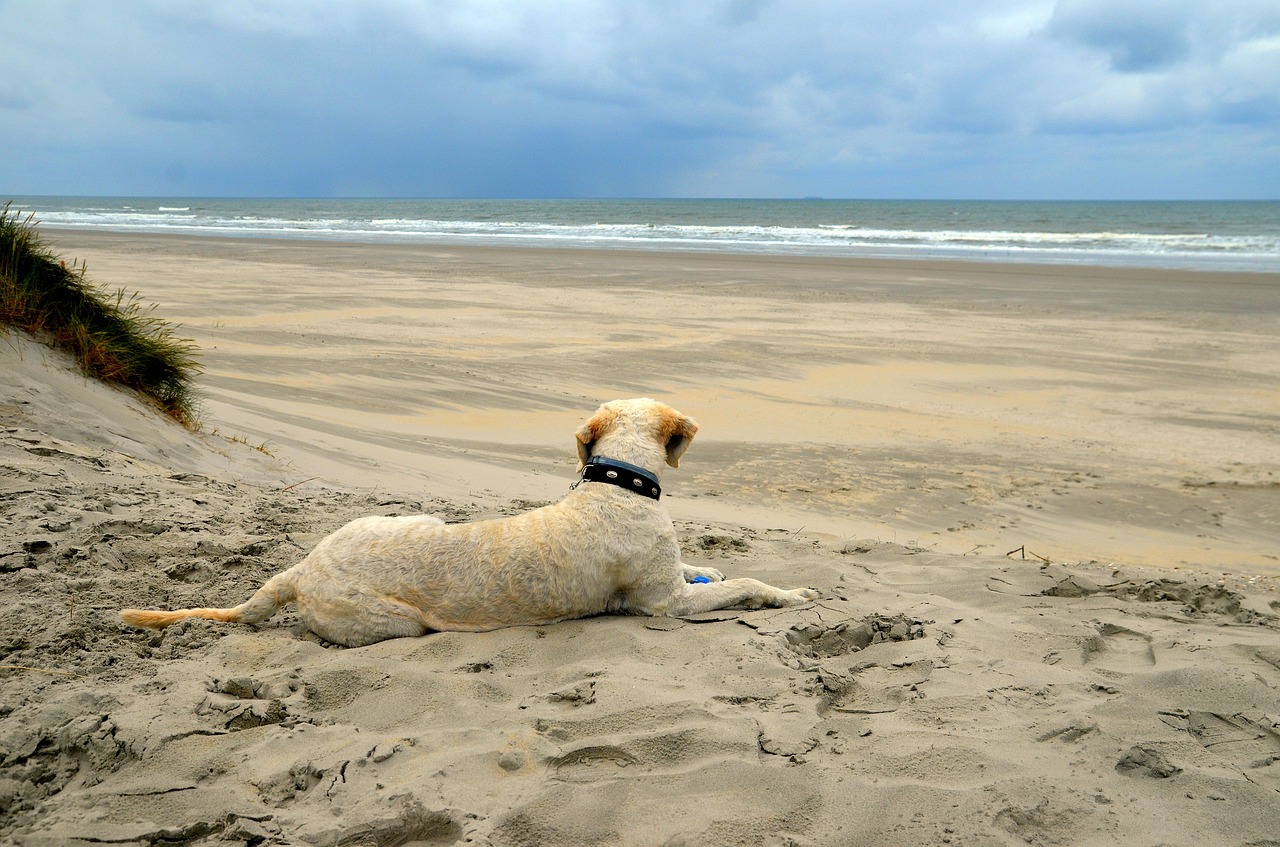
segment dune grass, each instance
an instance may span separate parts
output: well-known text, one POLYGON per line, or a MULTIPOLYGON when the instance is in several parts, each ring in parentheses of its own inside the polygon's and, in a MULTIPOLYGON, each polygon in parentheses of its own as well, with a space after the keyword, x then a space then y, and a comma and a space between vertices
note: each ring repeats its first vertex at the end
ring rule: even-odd
POLYGON ((87 375, 136 392, 189 429, 199 428, 195 409, 194 378, 200 371, 193 342, 176 336, 174 326, 153 314, 155 306, 144 306, 135 295, 98 289, 87 281, 85 264, 69 266, 41 241, 33 215, 23 217, 12 212, 8 203, 0 211, 0 327, 9 326, 29 333, 45 343, 69 352, 87 375))

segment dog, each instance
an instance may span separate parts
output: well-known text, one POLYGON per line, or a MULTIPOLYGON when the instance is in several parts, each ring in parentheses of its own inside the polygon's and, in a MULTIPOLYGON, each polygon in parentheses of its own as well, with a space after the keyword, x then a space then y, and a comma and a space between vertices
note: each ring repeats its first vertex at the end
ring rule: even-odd
POLYGON ((198 608, 169 611, 125 609, 119 613, 127 625, 160 629, 188 617, 253 624, 267 619, 292 600, 307 628, 326 641, 351 647, 436 631, 484 631, 516 625, 538 625, 609 613, 657 616, 682 616, 735 606, 780 607, 818 599, 813 589, 780 589, 750 578, 726 579, 719 570, 683 563, 671 518, 659 499, 662 466, 676 468, 698 429, 696 422, 661 402, 642 398, 604 403, 576 433, 580 478, 560 502, 509 518, 448 525, 428 515, 358 518, 323 539, 303 561, 269 579, 248 601, 232 608, 198 608))

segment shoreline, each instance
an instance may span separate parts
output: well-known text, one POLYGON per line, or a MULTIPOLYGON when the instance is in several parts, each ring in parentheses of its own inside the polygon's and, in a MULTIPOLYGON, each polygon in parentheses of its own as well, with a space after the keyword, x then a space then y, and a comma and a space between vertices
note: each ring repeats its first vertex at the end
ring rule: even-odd
POLYGON ((746 260, 807 260, 874 265, 893 264, 948 265, 1021 268, 1035 270, 1058 268, 1064 271, 1090 271, 1218 275, 1222 274, 1267 277, 1280 276, 1280 269, 1249 267, 1209 268, 1151 262, 1141 259, 1115 257, 1112 263, 1082 258, 1076 261, 1053 257, 1051 250, 1027 252, 1043 256, 1018 259, 1015 251, 988 250, 985 254, 971 254, 955 248, 949 255, 943 247, 933 254, 913 253, 910 248, 868 247, 863 254, 854 248, 807 252, 806 248, 745 250, 720 248, 712 241, 702 246, 656 243, 651 246, 635 246, 625 242, 567 243, 546 242, 530 237, 475 236, 471 239, 443 237, 438 239, 361 236, 261 234, 249 231, 233 235, 219 232, 205 232, 195 228, 172 232, 40 222, 43 233, 55 239, 57 232, 86 237, 162 239, 210 241, 231 244, 244 242, 366 248, 399 248, 410 250, 509 251, 553 251, 645 255, 678 255, 740 258, 746 260))
POLYGON ((947 260, 1267 272, 1280 271, 1280 234, 1273 221, 1276 202, 1046 201, 723 199, 508 199, 51 197, 14 199, 39 210, 47 225, 115 228, 120 232, 332 240, 360 243, 533 247, 728 252, 755 255, 947 260))
POLYGON ((1026 549, 1055 560, 1189 567, 1210 571, 1280 574, 1280 528, 1263 518, 1280 485, 1280 450, 1273 437, 1280 369, 1280 275, 1145 269, 572 249, 372 244, 57 231, 49 241, 69 258, 87 259, 92 282, 137 291, 205 349, 208 425, 280 451, 327 478, 357 488, 473 497, 490 509, 511 498, 554 500, 574 474, 569 433, 598 402, 623 396, 655 395, 698 419, 704 429, 683 467, 669 478, 681 508, 702 520, 748 514, 755 523, 914 544, 951 553, 1026 549))

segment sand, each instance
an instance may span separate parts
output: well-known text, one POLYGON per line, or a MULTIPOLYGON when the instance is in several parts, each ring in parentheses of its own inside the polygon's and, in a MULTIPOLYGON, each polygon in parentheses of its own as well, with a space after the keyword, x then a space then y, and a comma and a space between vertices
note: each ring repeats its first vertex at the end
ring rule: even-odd
POLYGON ((77 377, 56 354, 11 333, 0 342, 0 840, 21 844, 590 845, 1274 844, 1280 825, 1280 438, 1280 276, 1030 266, 201 239, 62 231, 51 238, 102 284, 140 291, 202 347, 205 431, 191 435, 124 395, 77 377), (289 611, 256 628, 189 621, 158 634, 124 629, 113 614, 121 605, 232 605, 352 516, 430 511, 452 521, 508 514, 557 499, 574 477, 573 430, 602 399, 654 395, 698 419, 704 429, 663 488, 688 561, 786 586, 812 585, 825 599, 800 609, 722 612, 688 620, 611 617, 479 634, 439 634, 347 650, 317 641, 289 611))

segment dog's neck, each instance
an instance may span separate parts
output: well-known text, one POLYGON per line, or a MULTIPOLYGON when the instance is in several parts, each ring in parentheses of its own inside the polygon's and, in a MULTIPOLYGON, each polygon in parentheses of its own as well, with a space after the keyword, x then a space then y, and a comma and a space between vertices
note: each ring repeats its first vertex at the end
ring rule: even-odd
POLYGON ((625 490, 656 500, 661 497, 661 486, 656 475, 638 466, 619 460, 596 456, 592 456, 583 467, 579 479, 572 487, 576 488, 580 482, 598 482, 614 485, 625 490))

